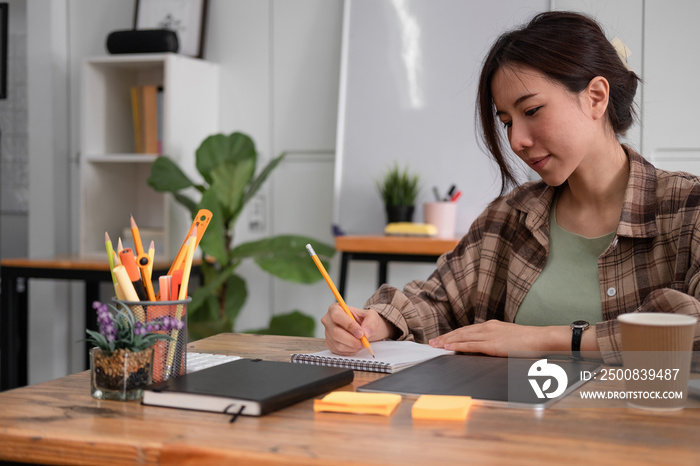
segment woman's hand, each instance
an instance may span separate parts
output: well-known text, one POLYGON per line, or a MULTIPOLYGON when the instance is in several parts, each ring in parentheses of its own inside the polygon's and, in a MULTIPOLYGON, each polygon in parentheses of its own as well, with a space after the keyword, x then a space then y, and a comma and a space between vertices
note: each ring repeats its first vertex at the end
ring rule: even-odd
POLYGON ((322 317, 321 321, 325 328, 326 346, 334 353, 347 356, 355 354, 364 347, 360 340, 365 335, 369 341, 383 340, 391 336, 391 325, 374 310, 349 307, 355 319, 347 315, 338 303, 334 303, 329 308, 327 313, 322 317))
MULTIPOLYGON (((429 341, 430 346, 461 352, 481 353, 493 356, 507 357, 509 351, 540 353, 544 351, 552 350, 552 331, 555 330, 558 335, 566 336, 565 332, 560 330, 556 327, 541 327, 527 326, 496 320, 490 320, 483 323, 468 325, 434 338, 429 341)), ((570 329, 569 331, 569 346, 570 344, 570 329)), ((564 346, 559 350, 565 350, 564 346)))

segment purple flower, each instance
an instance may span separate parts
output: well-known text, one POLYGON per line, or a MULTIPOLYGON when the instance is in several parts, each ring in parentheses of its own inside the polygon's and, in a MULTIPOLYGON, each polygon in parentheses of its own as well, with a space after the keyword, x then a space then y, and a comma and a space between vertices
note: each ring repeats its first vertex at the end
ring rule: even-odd
POLYGON ((93 307, 97 312, 97 321, 100 333, 110 342, 115 341, 117 333, 111 313, 109 311, 108 306, 97 301, 93 302, 93 307))

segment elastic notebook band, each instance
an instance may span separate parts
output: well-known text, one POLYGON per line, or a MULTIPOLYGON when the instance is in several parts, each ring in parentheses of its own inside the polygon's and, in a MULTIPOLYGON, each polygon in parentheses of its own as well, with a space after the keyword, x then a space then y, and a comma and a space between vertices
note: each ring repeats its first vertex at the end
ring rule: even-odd
MULTIPOLYGON (((229 421, 229 423, 231 423, 235 422, 237 418, 241 415, 245 407, 245 405, 241 405, 240 409, 235 413, 233 413, 232 417, 229 421)), ((229 404, 223 411, 224 414, 232 414, 228 412, 229 408, 233 407, 236 405, 234 404, 229 404)))

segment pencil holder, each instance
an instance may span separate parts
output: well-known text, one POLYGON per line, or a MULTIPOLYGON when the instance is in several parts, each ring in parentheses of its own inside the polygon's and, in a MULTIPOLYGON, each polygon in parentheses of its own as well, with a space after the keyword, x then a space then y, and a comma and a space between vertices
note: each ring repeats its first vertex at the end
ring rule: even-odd
POLYGON ((145 301, 139 302, 119 300, 112 298, 114 302, 123 304, 130 308, 135 317, 144 324, 156 320, 161 320, 165 317, 178 320, 183 324, 181 330, 157 331, 153 333, 169 334, 173 339, 159 339, 153 346, 154 351, 152 379, 153 383, 159 382, 186 373, 187 322, 187 304, 191 302, 191 298, 174 301, 145 301))

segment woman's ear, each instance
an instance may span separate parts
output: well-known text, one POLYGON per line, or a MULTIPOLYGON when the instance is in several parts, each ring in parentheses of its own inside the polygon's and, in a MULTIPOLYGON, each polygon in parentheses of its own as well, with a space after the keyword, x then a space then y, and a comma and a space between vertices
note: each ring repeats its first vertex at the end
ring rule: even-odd
POLYGON ((606 115, 606 112, 609 100, 609 83, 603 76, 595 76, 589 83, 584 93, 589 101, 589 107, 591 112, 591 116, 595 119, 599 119, 606 115))

